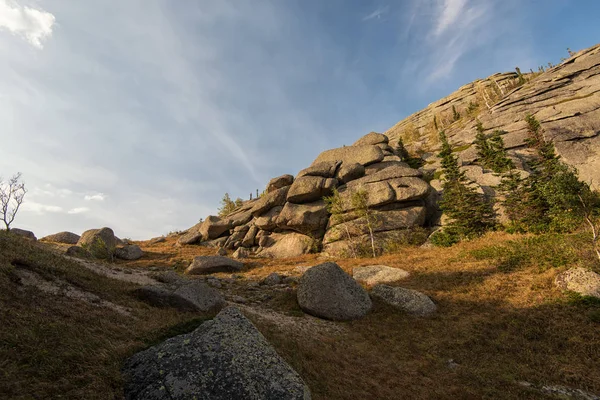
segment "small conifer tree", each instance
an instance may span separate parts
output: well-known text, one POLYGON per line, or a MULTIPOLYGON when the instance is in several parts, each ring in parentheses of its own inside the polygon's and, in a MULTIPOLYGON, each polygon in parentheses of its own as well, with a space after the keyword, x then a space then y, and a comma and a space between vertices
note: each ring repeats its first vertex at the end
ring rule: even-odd
POLYGON ((458 121, 459 120, 461 116, 459 112, 457 110, 455 106, 453 104, 452 108, 453 118, 454 121, 458 121))
MULTIPOLYGON (((221 206, 218 210, 218 216, 221 217, 225 217, 231 214, 237 207, 236 202, 232 201, 228 193, 225 193, 222 199, 221 200, 221 206)), ((235 201, 239 200, 241 201, 242 200, 238 199, 235 201)))
POLYGON ((483 167, 491 170, 497 173, 504 173, 514 168, 513 162, 508 156, 504 144, 501 131, 496 130, 489 136, 484 133, 485 129, 481 121, 477 120, 476 128, 477 132, 474 143, 478 152, 479 162, 483 167))

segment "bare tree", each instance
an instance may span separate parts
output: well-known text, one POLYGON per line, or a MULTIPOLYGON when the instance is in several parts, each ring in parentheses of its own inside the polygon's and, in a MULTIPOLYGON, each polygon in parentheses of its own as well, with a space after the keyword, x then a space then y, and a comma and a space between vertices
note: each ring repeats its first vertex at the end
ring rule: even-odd
POLYGON ((583 215, 584 219, 590 228, 592 236, 592 245, 595 252, 600 261, 600 249, 598 243, 600 239, 600 219, 594 215, 594 205, 593 207, 594 199, 592 198, 593 194, 590 190, 589 192, 584 194, 583 196, 579 193, 578 197, 582 206, 583 215))
POLYGON ((17 173, 6 182, 0 177, 0 189, 1 217, 8 232, 10 230, 10 226, 14 220, 19 209, 23 201, 25 195, 27 191, 23 182, 20 181, 22 173, 17 173))

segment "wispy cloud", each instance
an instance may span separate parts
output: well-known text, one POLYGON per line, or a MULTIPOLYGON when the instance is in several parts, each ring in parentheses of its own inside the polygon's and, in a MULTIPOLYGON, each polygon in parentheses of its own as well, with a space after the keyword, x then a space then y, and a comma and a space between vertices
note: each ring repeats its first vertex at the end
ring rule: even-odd
POLYGON ((103 193, 97 193, 95 194, 85 195, 84 198, 86 201, 104 201, 106 197, 107 196, 103 193))
POLYGON ((46 11, 19 5, 19 4, 12 0, 0 0, 0 30, 6 30, 11 33, 25 38, 31 45, 42 50, 44 41, 48 39, 52 34, 52 29, 55 22, 55 16, 46 11))
POLYGON ((47 213, 58 213, 63 212, 63 208, 59 206, 45 204, 39 203, 35 201, 31 201, 26 199, 23 203, 21 207, 21 211, 33 213, 37 215, 43 215, 47 213))
POLYGON ((442 0, 434 32, 437 37, 458 23, 464 26, 460 18, 464 13, 466 5, 467 7, 468 0, 442 0))
POLYGON ((383 6, 378 8, 371 13, 365 16, 362 20, 365 21, 371 20, 376 18, 377 19, 381 19, 382 15, 383 15, 389 11, 389 6, 383 6))
POLYGON ((88 212, 90 209, 86 207, 78 207, 71 209, 66 213, 71 214, 80 214, 88 212))

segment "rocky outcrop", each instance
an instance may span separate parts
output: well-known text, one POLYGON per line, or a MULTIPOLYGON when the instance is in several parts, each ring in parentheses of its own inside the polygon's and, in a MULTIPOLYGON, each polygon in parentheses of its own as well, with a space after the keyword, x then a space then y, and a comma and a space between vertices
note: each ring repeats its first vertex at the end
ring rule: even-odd
POLYGON ((66 231, 46 236, 40 239, 40 241, 50 242, 57 243, 70 244, 75 245, 80 240, 80 236, 74 233, 66 231))
POLYGON ((125 398, 131 400, 155 400, 168 398, 173 400, 196 399, 200 400, 259 399, 282 400, 307 400, 311 398, 310 391, 299 375, 283 360, 251 322, 237 309, 237 308, 231 307, 222 311, 212 320, 204 323, 191 333, 174 337, 156 346, 136 354, 126 361, 123 370, 125 378, 125 398))
POLYGON ((111 258, 114 254, 116 248, 117 240, 112 229, 107 227, 104 227, 99 229, 93 229, 84 231, 76 245, 85 248, 93 257, 100 258, 111 258))
POLYGON ((370 311, 372 304, 368 294, 354 279, 347 274, 335 263, 329 262, 312 267, 305 272, 299 281, 297 295, 298 304, 303 311, 318 317, 333 320, 350 320, 363 317, 370 311))
MULTIPOLYGON (((355 145, 324 151, 308 168, 302 169, 294 179, 290 174, 271 179, 265 192, 257 199, 247 201, 225 218, 210 216, 203 222, 191 228, 179 240, 180 244, 187 244, 204 240, 201 244, 222 246, 227 250, 235 251, 240 248, 246 249, 240 255, 268 257, 295 257, 321 247, 323 243, 329 244, 342 239, 337 231, 341 229, 347 232, 346 225, 334 229, 335 225, 356 221, 352 224, 362 228, 357 229, 357 241, 364 241, 363 219, 356 211, 352 199, 358 192, 366 192, 367 206, 381 222, 376 229, 377 233, 409 228, 425 224, 429 205, 424 201, 432 191, 427 183, 421 179, 423 173, 399 161, 384 161, 389 157, 399 158, 389 145, 387 136, 372 132, 358 140, 355 145), (343 201, 342 216, 338 215, 333 218, 323 197, 331 196, 337 189, 343 201), (214 240, 224 240, 217 244, 214 240)), ((330 245, 330 252, 336 246, 330 245)))
MULTIPOLYGON (((464 165, 470 165, 478 158, 473 143, 476 133, 476 119, 480 120, 488 133, 498 130, 503 133, 503 138, 510 155, 517 161, 529 158, 529 154, 525 146, 527 127, 524 119, 527 114, 533 115, 542 125, 545 138, 554 142, 557 152, 563 161, 577 169, 582 180, 599 189, 600 182, 596 179, 600 164, 600 44, 581 51, 554 67, 540 74, 525 74, 525 85, 519 86, 517 73, 496 74, 486 79, 476 81, 462 87, 457 91, 398 123, 385 133, 393 144, 401 137, 410 152, 422 154, 426 164, 424 168, 433 171, 439 167, 439 161, 435 156, 439 150, 438 131, 443 128, 451 143, 456 147, 459 158, 464 165), (453 106, 460 115, 456 121, 453 117, 453 106)), ((483 187, 487 186, 486 182, 475 181, 483 187)))
POLYGON ((219 272, 237 272, 243 268, 243 263, 223 256, 196 256, 192 262, 185 271, 186 274, 195 275, 209 274, 219 272))

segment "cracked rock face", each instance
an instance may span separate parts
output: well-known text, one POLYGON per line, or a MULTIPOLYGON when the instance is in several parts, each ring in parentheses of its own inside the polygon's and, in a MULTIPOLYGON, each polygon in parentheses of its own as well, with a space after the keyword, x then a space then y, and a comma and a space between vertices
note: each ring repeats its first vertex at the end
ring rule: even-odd
MULTIPOLYGON (((451 143, 459 148, 472 144, 476 133, 475 118, 465 118, 470 103, 478 104, 477 117, 489 133, 497 130, 504 131, 503 139, 510 155, 527 156, 523 151, 528 129, 524 120, 527 113, 535 116, 543 127, 545 139, 554 141, 557 152, 567 164, 571 165, 579 171, 580 178, 598 188, 600 183, 597 177, 600 169, 600 44, 583 50, 556 66, 539 75, 524 85, 511 90, 509 84, 517 78, 515 73, 496 74, 484 80, 479 80, 463 86, 459 90, 401 121, 385 133, 395 143, 401 136, 409 149, 421 149, 436 153, 439 147, 433 126, 435 121, 439 129, 444 129, 451 143), (483 98, 485 93, 490 94, 494 91, 503 95, 495 104, 483 98), (450 117, 453 107, 464 117, 455 124, 450 117)), ((459 151, 459 158, 466 164, 474 161, 472 146, 459 151)))
POLYGON ((123 373, 126 379, 125 390, 125 398, 129 400, 185 400, 190 399, 205 400, 256 399, 281 400, 307 400, 311 398, 310 391, 302 379, 277 353, 251 322, 236 307, 229 307, 220 312, 213 320, 205 322, 193 332, 171 338, 158 345, 136 354, 125 362, 123 373))

